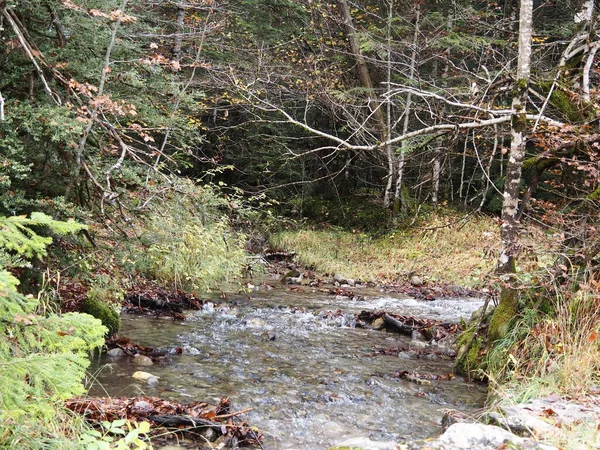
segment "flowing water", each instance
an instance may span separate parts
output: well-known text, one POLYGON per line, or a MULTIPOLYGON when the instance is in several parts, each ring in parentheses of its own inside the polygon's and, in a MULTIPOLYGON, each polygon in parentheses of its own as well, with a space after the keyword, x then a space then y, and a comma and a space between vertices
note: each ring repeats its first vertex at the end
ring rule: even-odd
POLYGON ((253 408, 243 418, 265 434, 265 449, 323 449, 349 438, 366 437, 376 440, 396 440, 427 437, 437 432, 444 409, 455 409, 468 412, 481 406, 485 392, 482 386, 465 383, 462 379, 434 382, 428 387, 388 376, 402 370, 445 375, 452 371, 452 361, 435 357, 420 357, 414 352, 405 352, 398 356, 381 355, 367 356, 377 349, 396 347, 413 347, 418 344, 405 336, 354 327, 354 313, 364 310, 381 310, 447 321, 457 321, 461 316, 467 317, 483 303, 477 299, 446 299, 427 302, 386 296, 373 296, 361 301, 318 293, 291 292, 282 288, 267 292, 253 292, 251 297, 205 305, 202 311, 191 312, 188 319, 182 322, 163 319, 124 315, 121 334, 139 344, 156 347, 183 347, 183 355, 173 355, 170 365, 145 367, 134 366, 128 358, 103 358, 95 363, 96 369, 109 362, 111 367, 100 370, 90 393, 94 395, 129 396, 141 394, 166 397, 182 402, 199 400, 217 402, 223 395, 231 398, 234 410, 253 408), (130 377, 137 370, 144 370, 160 377, 160 383, 153 388, 130 377))

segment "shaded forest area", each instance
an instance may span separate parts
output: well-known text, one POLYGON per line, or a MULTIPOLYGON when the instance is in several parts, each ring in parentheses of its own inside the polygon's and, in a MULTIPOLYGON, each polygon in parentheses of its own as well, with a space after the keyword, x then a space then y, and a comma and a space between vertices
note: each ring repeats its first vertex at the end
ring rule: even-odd
MULTIPOLYGON (((1 379, 17 380, 24 396, 3 396, 6 409, 24 410, 63 438, 72 431, 46 423, 55 402, 80 393, 87 349, 97 346, 106 330, 71 311, 107 308, 88 301, 118 305, 125 299, 124 280, 147 278, 189 292, 206 290, 240 274, 250 252, 289 251, 271 246, 295 239, 269 236, 307 224, 314 229, 390 238, 416 225, 424 227, 434 215, 489 217, 498 224, 497 244, 489 246, 476 236, 466 246, 494 257, 498 267, 480 283, 491 291, 498 308, 466 325, 459 341, 458 368, 469 375, 519 385, 532 376, 546 376, 555 359, 589 354, 581 384, 568 389, 583 390, 597 381, 598 355, 600 148, 599 115, 598 6, 593 0, 554 1, 262 0, 21 0, 0 3, 0 228, 0 332, 11 339, 0 345, 0 361, 20 360, 22 373, 0 367, 1 379), (553 335, 576 344, 567 351, 538 337, 553 335), (44 396, 50 400, 33 408, 22 406, 26 396, 44 396), (58 363, 37 367, 36 357, 54 354, 58 363), (55 343, 57 330, 73 340, 61 346, 55 343), (74 364, 60 368, 61 357, 74 364), (536 241, 536 232, 544 236, 544 245, 536 241), (74 383, 57 383, 66 376, 74 383)), ((22 413, 7 416, 15 426, 0 436, 8 442, 20 432, 22 413)), ((114 310, 93 314, 111 329, 114 310)), ((565 371, 557 383, 561 387, 574 373, 565 371)))

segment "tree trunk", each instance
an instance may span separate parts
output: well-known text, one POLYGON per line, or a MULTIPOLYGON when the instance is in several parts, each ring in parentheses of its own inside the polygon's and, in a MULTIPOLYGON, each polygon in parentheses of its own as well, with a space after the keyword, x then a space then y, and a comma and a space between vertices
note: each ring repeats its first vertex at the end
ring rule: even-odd
POLYGON ((378 98, 375 92, 369 70, 366 61, 361 52, 359 43, 356 31, 350 11, 349 7, 346 0, 337 0, 341 16, 344 23, 346 37, 349 43, 352 54, 356 62, 357 70, 361 84, 365 89, 369 98, 369 104, 375 124, 376 134, 381 142, 385 142, 389 139, 386 133, 386 124, 383 112, 378 98))
MULTIPOLYGON (((405 144, 403 140, 398 157, 397 166, 397 175, 394 202, 394 212, 400 211, 403 215, 407 209, 407 201, 402 195, 402 187, 406 155, 405 154, 405 144)), ((420 30, 420 6, 417 2, 416 9, 415 27, 413 37, 409 73, 410 80, 414 79, 416 71, 417 47, 420 30)), ((410 122, 410 116, 412 104, 412 96, 410 90, 406 97, 406 102, 404 111, 403 134, 407 133, 410 122)))
POLYGON ((488 336, 490 343, 506 335, 510 320, 515 317, 518 307, 518 301, 515 289, 511 285, 516 268, 515 263, 519 248, 518 241, 518 208, 523 161, 525 152, 525 140, 524 133, 526 126, 526 98, 530 74, 531 51, 532 45, 532 22, 533 0, 521 0, 520 5, 519 30, 519 49, 516 78, 512 103, 513 112, 511 123, 511 142, 504 188, 504 195, 501 218, 501 235, 502 247, 498 261, 497 272, 501 277, 504 284, 501 290, 500 302, 491 319, 488 336))
MULTIPOLYGON (((395 168, 395 158, 393 152, 392 144, 387 144, 385 149, 388 165, 388 169, 386 185, 384 196, 384 206, 388 209, 391 205, 391 197, 393 185, 395 168)), ((392 69, 392 56, 391 52, 392 36, 391 32, 392 28, 393 12, 393 8, 394 2, 391 0, 388 5, 387 42, 387 90, 389 93, 391 89, 392 69)), ((386 102, 386 135, 391 138, 392 135, 392 105, 391 96, 388 95, 386 102)))
POLYGON ((177 23, 177 34, 175 40, 175 44, 173 50, 173 60, 179 62, 181 57, 182 45, 182 35, 184 28, 184 21, 186 12, 184 6, 178 6, 177 23))

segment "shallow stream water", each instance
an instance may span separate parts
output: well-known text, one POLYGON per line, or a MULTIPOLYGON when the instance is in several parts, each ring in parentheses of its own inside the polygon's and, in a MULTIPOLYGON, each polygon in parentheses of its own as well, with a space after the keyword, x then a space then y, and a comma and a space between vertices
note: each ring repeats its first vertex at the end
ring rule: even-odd
POLYGON ((444 409, 455 409, 468 412, 481 406, 485 395, 485 387, 464 382, 461 378, 436 382, 426 386, 388 376, 402 370, 444 375, 452 371, 452 360, 433 357, 424 358, 411 351, 397 356, 368 356, 378 349, 394 347, 416 347, 416 342, 405 336, 354 327, 354 314, 363 310, 380 310, 452 322, 467 317, 483 303, 478 299, 446 299, 427 302, 381 295, 366 296, 364 301, 311 292, 292 292, 283 287, 271 291, 253 292, 251 296, 207 304, 202 311, 191 312, 185 322, 128 315, 124 315, 121 333, 138 344, 155 347, 183 347, 183 355, 173 355, 168 366, 135 367, 129 358, 102 358, 94 363, 97 380, 90 390, 90 395, 132 396, 140 394, 170 398, 181 402, 198 401, 218 402, 222 396, 230 397, 234 410, 254 408, 242 417, 265 435, 264 449, 320 450, 354 437, 368 437, 374 440, 397 440, 427 437, 438 432, 444 409), (151 387, 130 377, 137 370, 147 371, 161 378, 158 385, 151 387))

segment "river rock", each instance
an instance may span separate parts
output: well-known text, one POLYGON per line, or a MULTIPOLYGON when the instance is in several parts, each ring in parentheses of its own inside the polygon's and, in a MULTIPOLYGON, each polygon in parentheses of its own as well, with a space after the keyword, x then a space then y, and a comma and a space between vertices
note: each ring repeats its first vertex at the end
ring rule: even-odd
POLYGON ((519 436, 526 437, 551 437, 557 434, 558 429, 546 422, 530 413, 525 411, 517 406, 501 408, 501 412, 490 412, 486 414, 485 418, 487 422, 505 429, 519 436))
POLYGON ((346 280, 342 275, 336 273, 333 277, 333 282, 336 283, 343 284, 347 281, 346 280))
POLYGON ((589 397, 590 401, 583 404, 563 399, 558 395, 552 395, 546 398, 538 398, 522 404, 500 407, 498 412, 488 413, 487 419, 491 422, 508 429, 514 433, 525 436, 530 436, 550 438, 556 435, 560 429, 567 428, 575 424, 584 423, 597 423, 600 417, 600 397, 589 397))
POLYGON ((117 347, 115 348, 110 349, 107 351, 107 355, 111 357, 121 357, 125 355, 125 353, 121 348, 117 347))
POLYGON ((151 412, 154 408, 154 406, 150 403, 144 400, 138 400, 140 401, 135 401, 133 405, 132 406, 132 411, 138 413, 138 414, 142 414, 151 412))
POLYGON ((245 321, 245 325, 250 328, 262 328, 267 326, 267 324, 263 319, 254 317, 256 318, 250 318, 245 321))
POLYGON ((133 359, 133 363, 137 365, 145 366, 149 366, 153 365, 153 362, 151 358, 147 356, 143 355, 135 355, 133 359))
POLYGON ((150 373, 141 371, 136 371, 131 377, 137 380, 144 381, 150 380, 148 379, 152 378, 160 378, 150 373))
POLYGON ((423 450, 497 450, 500 448, 517 448, 520 450, 559 450, 555 447, 544 444, 528 439, 520 437, 501 428, 496 426, 477 423, 455 423, 448 428, 438 439, 417 445, 411 445, 411 448, 423 450))
POLYGON ((420 277, 416 275, 412 275, 409 280, 410 284, 416 287, 420 287, 424 285, 424 280, 420 277))
POLYGON ((158 377, 154 376, 150 376, 146 381, 147 385, 150 386, 154 386, 158 384, 159 382, 159 381, 158 377))
POLYGON ((353 438, 340 443, 330 448, 329 450, 345 450, 350 449, 355 450, 397 450, 401 448, 398 444, 390 442, 385 442, 375 441, 362 437, 357 438, 353 438))
POLYGON ((261 340, 266 342, 267 341, 275 341, 276 339, 276 333, 273 331, 266 331, 261 334, 261 340))

